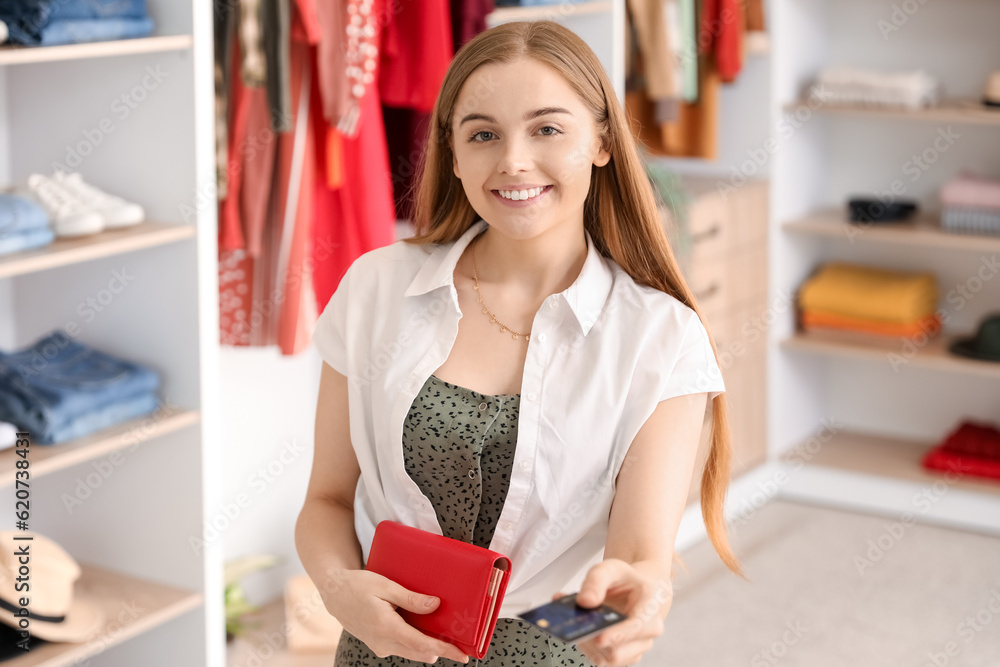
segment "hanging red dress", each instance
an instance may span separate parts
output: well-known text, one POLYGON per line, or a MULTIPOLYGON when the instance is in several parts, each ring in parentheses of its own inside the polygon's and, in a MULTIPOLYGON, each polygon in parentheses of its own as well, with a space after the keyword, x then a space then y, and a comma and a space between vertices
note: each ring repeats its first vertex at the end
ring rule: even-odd
MULTIPOLYGON (((355 136, 340 135, 339 142, 330 142, 328 133, 337 131, 322 114, 322 100, 315 99, 313 108, 317 127, 315 138, 317 155, 328 156, 332 144, 339 143, 341 166, 341 187, 332 189, 329 184, 328 160, 318 159, 314 191, 315 212, 312 242, 313 287, 318 311, 322 311, 349 267, 361 254, 394 242, 396 215, 379 91, 379 86, 368 84, 361 100, 361 111, 355 136)), ((394 20, 392 13, 386 14, 386 0, 375 0, 372 7, 376 17, 374 42, 380 50, 386 23, 394 20)), ((373 81, 378 82, 381 76, 381 66, 377 58, 373 81)))

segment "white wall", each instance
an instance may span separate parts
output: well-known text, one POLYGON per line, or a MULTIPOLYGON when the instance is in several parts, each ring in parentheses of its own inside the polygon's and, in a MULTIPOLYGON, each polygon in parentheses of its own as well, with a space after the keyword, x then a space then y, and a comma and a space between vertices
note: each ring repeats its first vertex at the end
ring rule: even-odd
POLYGON ((322 359, 312 345, 300 355, 282 356, 276 346, 266 348, 245 348, 223 347, 220 353, 223 453, 223 506, 217 515, 218 525, 230 524, 221 533, 226 561, 244 555, 268 553, 282 557, 284 562, 274 569, 247 578, 245 589, 252 602, 261 603, 281 595, 286 577, 303 571, 294 546, 294 524, 303 501, 312 461, 314 420, 322 359))

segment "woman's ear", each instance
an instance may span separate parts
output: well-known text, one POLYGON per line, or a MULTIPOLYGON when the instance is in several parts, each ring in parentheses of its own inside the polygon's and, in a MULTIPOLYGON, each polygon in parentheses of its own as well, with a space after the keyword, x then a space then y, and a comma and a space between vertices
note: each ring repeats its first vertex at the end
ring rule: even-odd
POLYGON ((598 151, 593 161, 596 166, 601 167, 605 166, 609 162, 611 158, 611 153, 602 146, 598 151))

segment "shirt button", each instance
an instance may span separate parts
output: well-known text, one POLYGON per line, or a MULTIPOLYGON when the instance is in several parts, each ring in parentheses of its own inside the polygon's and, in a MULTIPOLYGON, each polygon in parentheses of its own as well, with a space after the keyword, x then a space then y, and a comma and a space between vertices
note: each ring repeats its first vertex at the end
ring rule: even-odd
POLYGON ((527 399, 530 401, 534 401, 536 398, 536 394, 534 393, 528 393, 527 395, 527 399))
POLYGON ((539 342, 545 343, 546 339, 547 338, 545 333, 541 333, 538 337, 539 342))
POLYGON ((482 402, 478 407, 479 411, 484 411, 486 410, 488 406, 486 402, 482 402))
POLYGON ((531 465, 532 464, 528 461, 526 460, 521 462, 520 467, 525 470, 530 469, 531 465))
POLYGON ((505 523, 504 528, 508 532, 513 530, 513 526, 510 522, 506 522, 508 523, 505 523))
POLYGON ((554 299, 549 302, 549 308, 553 310, 555 310, 558 306, 558 301, 554 299))

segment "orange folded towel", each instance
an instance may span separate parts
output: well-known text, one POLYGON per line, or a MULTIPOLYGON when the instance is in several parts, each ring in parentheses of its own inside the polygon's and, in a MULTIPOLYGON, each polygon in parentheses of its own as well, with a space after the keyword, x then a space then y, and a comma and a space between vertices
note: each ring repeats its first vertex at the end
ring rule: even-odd
POLYGON ((936 314, 906 323, 898 323, 864 319, 819 311, 803 310, 802 315, 803 328, 807 330, 818 328, 823 328, 856 331, 890 337, 912 337, 921 333, 932 337, 941 330, 941 320, 936 314))
POLYGON ((865 320, 901 324, 909 324, 935 314, 938 295, 936 279, 933 273, 909 273, 832 261, 824 266, 802 286, 799 295, 799 304, 803 310, 841 315, 865 320))

